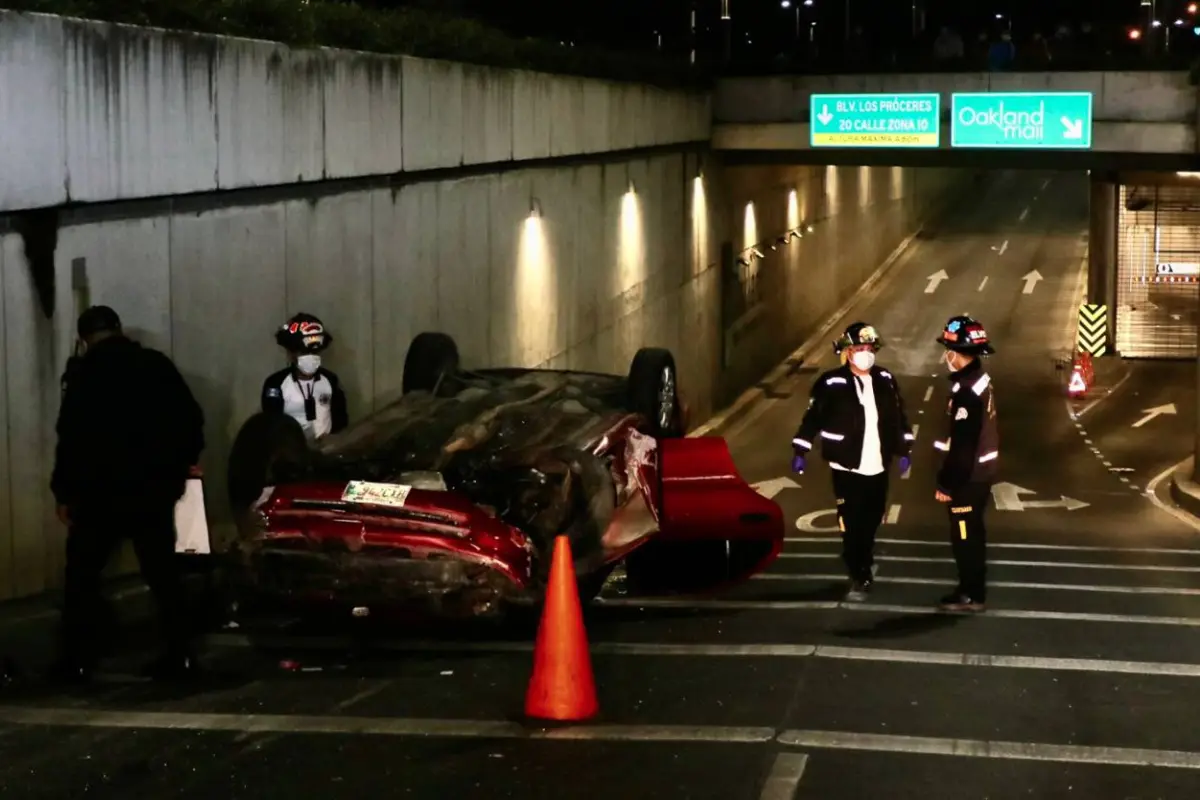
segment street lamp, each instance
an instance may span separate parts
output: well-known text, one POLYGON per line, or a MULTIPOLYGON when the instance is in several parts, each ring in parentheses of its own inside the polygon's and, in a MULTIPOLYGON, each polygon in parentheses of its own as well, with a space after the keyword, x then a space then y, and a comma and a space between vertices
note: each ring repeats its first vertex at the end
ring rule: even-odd
MULTIPOLYGON (((799 2, 793 3, 793 0, 781 0, 781 7, 786 10, 794 6, 795 22, 795 38, 797 41, 800 39, 801 21, 800 15, 801 11, 801 7, 799 2)), ((811 5, 812 0, 807 0, 804 5, 811 5)))

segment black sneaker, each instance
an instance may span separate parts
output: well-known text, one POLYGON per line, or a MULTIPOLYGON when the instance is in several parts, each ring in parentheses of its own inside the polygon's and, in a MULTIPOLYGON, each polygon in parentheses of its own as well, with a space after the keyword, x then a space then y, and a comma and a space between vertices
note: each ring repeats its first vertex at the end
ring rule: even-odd
POLYGON ((956 592, 943 597, 939 603, 939 608, 944 611, 961 612, 970 612, 974 613, 986 611, 986 603, 976 600, 965 594, 960 592, 956 592))
POLYGON ((857 603, 866 601, 873 587, 873 581, 867 580, 853 582, 844 599, 845 602, 857 603))

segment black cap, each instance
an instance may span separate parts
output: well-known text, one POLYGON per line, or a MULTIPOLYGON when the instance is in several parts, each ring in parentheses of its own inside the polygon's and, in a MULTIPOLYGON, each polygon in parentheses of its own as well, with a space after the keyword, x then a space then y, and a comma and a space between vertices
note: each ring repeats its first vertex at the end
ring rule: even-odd
POLYGON ((87 309, 79 316, 77 324, 77 333, 79 338, 83 339, 101 332, 119 332, 121 328, 121 322, 119 317, 113 309, 107 306, 92 306, 87 309))

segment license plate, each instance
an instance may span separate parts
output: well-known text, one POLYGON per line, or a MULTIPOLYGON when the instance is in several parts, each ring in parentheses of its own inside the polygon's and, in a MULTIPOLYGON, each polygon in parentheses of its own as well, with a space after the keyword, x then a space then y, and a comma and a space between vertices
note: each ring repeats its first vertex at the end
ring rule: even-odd
POLYGON ((342 496, 344 502, 392 507, 403 507, 412 488, 411 486, 394 484, 368 482, 364 481, 351 481, 346 486, 342 496))

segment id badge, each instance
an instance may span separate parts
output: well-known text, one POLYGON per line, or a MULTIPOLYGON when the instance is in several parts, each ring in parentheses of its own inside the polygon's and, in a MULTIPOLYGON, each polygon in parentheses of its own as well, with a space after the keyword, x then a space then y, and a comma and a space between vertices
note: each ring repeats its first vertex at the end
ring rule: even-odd
POLYGON ((315 397, 309 396, 304 399, 304 407, 306 420, 312 422, 317 419, 316 406, 316 402, 315 397))

